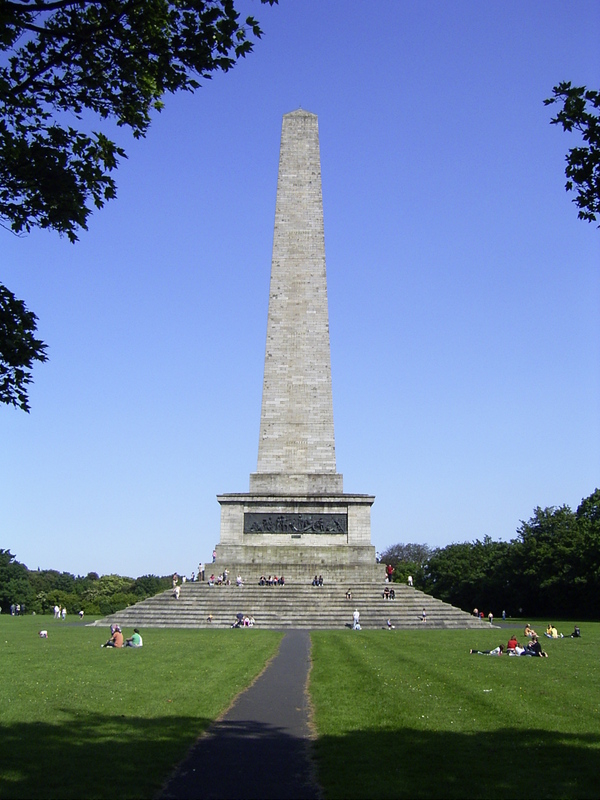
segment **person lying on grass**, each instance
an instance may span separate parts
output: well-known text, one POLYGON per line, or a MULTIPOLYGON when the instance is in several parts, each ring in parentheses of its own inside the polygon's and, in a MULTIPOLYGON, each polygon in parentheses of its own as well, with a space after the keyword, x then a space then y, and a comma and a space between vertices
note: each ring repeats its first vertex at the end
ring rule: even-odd
POLYGON ((483 651, 475 649, 470 649, 470 654, 477 654, 495 656, 502 656, 504 649, 504 645, 500 645, 492 650, 485 650, 483 651))

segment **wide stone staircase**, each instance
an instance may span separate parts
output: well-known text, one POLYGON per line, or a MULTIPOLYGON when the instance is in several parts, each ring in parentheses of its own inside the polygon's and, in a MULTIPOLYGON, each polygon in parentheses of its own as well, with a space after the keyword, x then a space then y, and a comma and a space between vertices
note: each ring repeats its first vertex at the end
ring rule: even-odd
POLYGON ((394 583, 389 587, 395 589, 395 600, 383 599, 384 583, 373 582, 351 587, 345 584, 330 584, 319 587, 303 584, 288 583, 284 586, 234 585, 211 586, 205 582, 188 582, 181 585, 179 599, 169 590, 95 622, 94 625, 103 626, 114 622, 126 627, 205 628, 230 627, 238 614, 254 616, 256 627, 270 629, 338 629, 351 626, 354 609, 360 611, 360 624, 363 629, 380 629, 386 627, 387 618, 397 629, 452 628, 460 629, 489 627, 489 623, 480 621, 471 615, 411 587, 394 583), (346 600, 346 592, 350 587, 352 592, 352 600, 346 600), (422 621, 424 608, 426 612, 426 622, 422 621))

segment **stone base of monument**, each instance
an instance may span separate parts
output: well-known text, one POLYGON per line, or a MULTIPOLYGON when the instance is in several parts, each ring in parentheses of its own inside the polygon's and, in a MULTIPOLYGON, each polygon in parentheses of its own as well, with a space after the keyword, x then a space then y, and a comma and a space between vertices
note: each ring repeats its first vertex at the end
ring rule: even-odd
MULTIPOLYGON (((246 582, 257 583, 261 575, 282 575, 296 583, 310 582, 316 573, 328 581, 358 584, 385 580, 385 566, 376 563, 375 548, 371 545, 370 510, 375 497, 364 494, 345 494, 341 492, 321 495, 308 494, 242 493, 220 495, 221 515, 220 543, 216 548, 215 575, 227 569, 232 580, 239 574, 246 582)), ((342 478, 338 475, 325 477, 342 478)))
POLYGON ((351 627, 354 609, 359 610, 361 627, 365 629, 387 629, 387 619, 397 629, 464 629, 468 628, 489 629, 490 623, 481 621, 471 615, 415 589, 401 584, 391 584, 397 597, 393 600, 383 599, 384 583, 335 584, 326 582, 323 587, 314 587, 308 583, 287 583, 283 586, 260 586, 256 584, 212 586, 205 582, 187 582, 181 586, 180 596, 177 600, 170 590, 93 623, 97 626, 107 626, 112 622, 118 622, 121 626, 144 628, 230 628, 240 614, 254 617, 255 627, 265 629, 342 629, 351 627), (345 598, 348 588, 352 593, 351 601, 345 598), (423 621, 423 608, 426 612, 426 621, 423 621))
POLYGON ((325 582, 352 585, 377 583, 382 584, 385 579, 385 565, 375 563, 375 547, 324 547, 312 546, 297 548, 283 545, 249 546, 235 546, 217 545, 217 562, 207 565, 207 577, 214 572, 216 576, 226 568, 233 583, 239 574, 245 583, 258 583, 261 576, 283 576, 287 581, 295 584, 311 582, 315 576, 322 576, 325 582))

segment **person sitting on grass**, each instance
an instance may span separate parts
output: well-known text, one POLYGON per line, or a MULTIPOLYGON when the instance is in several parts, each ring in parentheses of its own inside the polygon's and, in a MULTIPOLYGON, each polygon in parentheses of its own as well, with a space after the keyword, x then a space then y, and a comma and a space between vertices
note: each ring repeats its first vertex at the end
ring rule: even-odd
POLYGON ((139 631, 139 629, 135 628, 133 633, 131 637, 127 638, 124 645, 126 647, 133 647, 135 648, 143 646, 143 641, 139 631))
POLYGON ((565 637, 561 634, 559 634, 556 627, 550 623, 549 624, 546 632, 544 635, 548 638, 556 639, 565 637))
POLYGON ((514 652, 517 647, 519 646, 516 634, 513 634, 509 639, 508 643, 507 644, 507 651, 509 654, 512 650, 514 652))
POLYGON ((524 635, 528 638, 532 638, 535 636, 537 639, 537 634, 531 627, 529 623, 527 623, 524 629, 524 635))
POLYGON ((527 645, 525 649, 521 654, 521 656, 544 657, 548 657, 548 654, 542 649, 536 635, 527 645))
POLYGON ((504 649, 504 645, 500 645, 492 650, 485 650, 483 651, 475 649, 470 649, 470 654, 477 654, 495 656, 502 656, 504 649))
POLYGON ((111 625, 111 637, 102 647, 122 648, 124 643, 124 638, 119 625, 111 625))
POLYGON ((579 627, 575 624, 573 633, 570 636, 570 638, 579 638, 581 637, 581 633, 579 627))

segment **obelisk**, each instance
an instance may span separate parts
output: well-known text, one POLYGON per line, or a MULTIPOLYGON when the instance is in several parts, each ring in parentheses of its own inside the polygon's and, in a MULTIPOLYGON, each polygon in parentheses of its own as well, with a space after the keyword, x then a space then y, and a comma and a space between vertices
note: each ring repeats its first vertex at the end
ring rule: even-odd
POLYGON ((299 492, 342 493, 342 476, 336 473, 325 252, 318 124, 317 116, 302 109, 283 116, 272 262, 257 473, 250 477, 250 492, 299 492))
POLYGON ((250 477, 250 492, 218 495, 221 511, 220 542, 217 546, 217 565, 253 581, 263 574, 285 574, 287 580, 304 581, 314 573, 323 574, 326 580, 373 580, 383 578, 370 538, 370 509, 375 497, 365 494, 343 494, 343 476, 336 471, 322 193, 317 116, 301 109, 283 116, 277 192, 257 470, 250 477))

